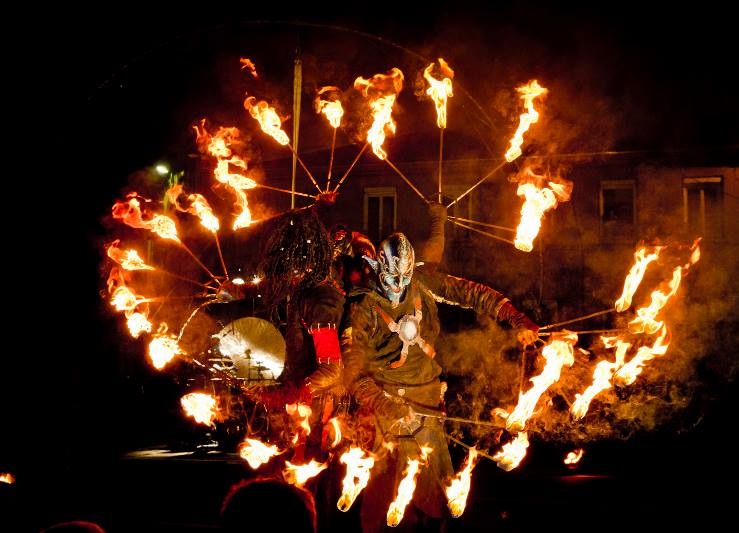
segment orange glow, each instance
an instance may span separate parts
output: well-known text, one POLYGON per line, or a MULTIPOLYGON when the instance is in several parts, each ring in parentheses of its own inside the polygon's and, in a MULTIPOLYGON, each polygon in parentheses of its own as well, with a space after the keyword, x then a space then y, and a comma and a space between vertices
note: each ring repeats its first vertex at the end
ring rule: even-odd
POLYGON ((347 465, 347 471, 343 481, 343 490, 341 495, 337 502, 337 506, 340 511, 345 512, 349 510, 357 497, 366 486, 369 480, 371 468, 375 465, 375 457, 368 453, 367 454, 360 448, 353 446, 340 457, 340 462, 347 465))
POLYGON ((475 447, 469 449, 469 450, 464 466, 446 489, 446 494, 448 502, 448 507, 452 516, 456 518, 462 515, 466 507, 467 498, 471 487, 471 474, 479 455, 475 447))
POLYGON ((15 476, 11 473, 0 473, 0 482, 3 483, 10 484, 14 484, 16 479, 15 480, 15 476))
POLYGON ((533 248, 533 241, 539 233, 541 226, 541 220, 545 212, 557 206, 559 202, 569 201, 572 189, 572 182, 562 179, 554 180, 545 175, 536 175, 530 167, 526 167, 518 176, 519 184, 517 191, 517 195, 525 199, 521 209, 521 219, 517 229, 514 245, 518 249, 529 253, 533 248), (550 187, 541 186, 546 182, 550 187))
POLYGON ((116 240, 107 248, 106 252, 109 257, 123 268, 130 271, 137 270, 154 270, 154 268, 146 264, 141 258, 136 250, 132 249, 123 250, 118 247, 120 240, 116 240))
POLYGON ((286 468, 283 472, 283 476, 288 483, 299 486, 303 486, 308 480, 314 477, 327 468, 327 464, 323 463, 319 463, 312 458, 308 464, 298 465, 293 464, 288 461, 285 461, 286 468))
POLYGON ((539 113, 535 110, 533 101, 536 97, 547 94, 548 90, 540 86, 537 80, 533 80, 528 84, 517 88, 520 97, 524 102, 526 112, 520 115, 520 120, 519 125, 515 133, 510 142, 509 147, 504 156, 507 162, 511 162, 517 158, 522 154, 521 147, 523 140, 524 133, 526 133, 532 124, 536 123, 539 118, 539 113))
POLYGON ((510 471, 516 468, 526 455, 529 444, 528 436, 526 432, 519 432, 515 438, 504 445, 500 451, 493 456, 493 460, 496 462, 498 467, 506 471, 510 471))
POLYGON ((258 73, 257 73, 255 65, 251 59, 247 58, 240 58, 241 69, 244 70, 246 69, 254 78, 258 78, 258 73))
POLYGON ((582 448, 578 448, 569 452, 564 459, 563 462, 566 465, 575 465, 580 461, 584 454, 584 450, 582 448))
POLYGON ((574 363, 574 354, 573 347, 577 342, 578 338, 576 334, 569 332, 565 332, 550 341, 542 350, 542 356, 546 361, 545 366, 540 374, 529 379, 534 385, 525 393, 520 393, 518 403, 506 420, 506 429, 510 431, 520 431, 524 429, 526 423, 531 416, 540 397, 550 386, 559 380, 562 367, 565 365, 570 366, 574 363))
POLYGON ((262 465, 268 462, 274 457, 282 453, 275 445, 266 444, 256 439, 246 438, 239 446, 239 456, 246 461, 252 469, 256 470, 262 465))
POLYGON ((317 113, 323 113, 326 117, 333 128, 337 128, 340 126, 342 117, 344 112, 341 102, 337 96, 331 100, 325 100, 320 97, 327 92, 340 93, 340 89, 332 86, 327 86, 320 89, 315 100, 315 108, 317 113))
POLYGON ((435 105, 437 116, 437 126, 442 129, 446 128, 447 122, 447 101, 449 97, 453 96, 452 80, 454 76, 454 72, 449 66, 444 59, 439 58, 439 69, 443 77, 441 80, 434 78, 431 73, 434 63, 429 64, 423 72, 424 78, 428 81, 429 86, 425 93, 430 96, 435 105))
POLYGON ((382 147, 387 133, 394 134, 396 130, 396 125, 392 118, 392 111, 395 101, 403 86, 403 73, 395 66, 388 75, 378 74, 369 79, 358 77, 354 83, 354 87, 358 90, 369 100, 369 104, 372 111, 373 122, 367 133, 367 140, 372 146, 373 151, 378 158, 383 160, 388 156, 382 147))
POLYGON ((287 134, 281 128, 282 121, 273 107, 269 106, 267 102, 262 100, 257 102, 256 98, 249 96, 244 101, 244 107, 254 119, 258 121, 263 132, 275 139, 280 145, 286 145, 290 142, 287 134))
POLYGON ((657 247, 653 253, 646 255, 646 248, 643 247, 636 251, 634 255, 635 263, 631 268, 625 280, 623 291, 621 295, 615 304, 615 308, 618 312, 622 312, 629 308, 634 294, 641 282, 649 264, 657 259, 663 247, 657 247))
POLYGON ((168 217, 163 215, 154 215, 152 218, 145 220, 141 209, 139 199, 137 193, 131 193, 127 196, 129 200, 125 202, 116 202, 112 209, 113 217, 132 227, 137 228, 147 229, 165 239, 173 240, 179 243, 180 241, 174 221, 168 217))
POLYGON ((194 419, 198 423, 208 426, 211 426, 217 414, 217 402, 216 398, 209 394, 201 393, 189 393, 181 397, 180 402, 186 414, 194 419))
POLYGON ((387 513, 387 525, 391 527, 397 526, 401 521, 404 515, 405 509, 412 499, 416 486, 416 479, 420 469, 421 460, 425 462, 428 456, 434 449, 426 446, 422 446, 420 459, 413 459, 409 458, 407 464, 403 479, 399 483, 395 500, 391 504, 387 513))
POLYGON ((166 191, 166 195, 179 211, 186 212, 197 216, 203 226, 213 233, 216 233, 220 227, 219 221, 215 215, 207 201, 201 194, 195 193, 187 195, 184 193, 184 189, 181 184, 177 184, 166 191))

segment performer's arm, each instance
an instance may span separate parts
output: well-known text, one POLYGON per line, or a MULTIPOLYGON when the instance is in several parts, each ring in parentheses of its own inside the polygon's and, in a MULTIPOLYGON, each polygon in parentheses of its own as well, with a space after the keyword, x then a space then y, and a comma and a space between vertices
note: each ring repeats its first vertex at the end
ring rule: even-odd
POLYGON ((436 300, 474 309, 478 313, 488 314, 500 322, 507 323, 518 330, 518 340, 523 344, 531 344, 536 340, 539 327, 524 314, 515 307, 503 294, 488 286, 461 278, 442 273, 419 270, 417 274, 418 278, 431 292, 436 300))

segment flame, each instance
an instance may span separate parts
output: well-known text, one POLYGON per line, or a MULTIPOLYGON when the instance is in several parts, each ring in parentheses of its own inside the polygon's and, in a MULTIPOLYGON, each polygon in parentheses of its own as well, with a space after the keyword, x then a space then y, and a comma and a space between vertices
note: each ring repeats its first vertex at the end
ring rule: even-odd
POLYGON ((114 261, 122 266, 126 270, 132 271, 135 270, 155 270, 154 267, 147 265, 141 258, 136 250, 132 249, 123 250, 118 247, 120 240, 118 239, 113 242, 106 250, 107 255, 114 261))
POLYGON ((165 215, 155 215, 150 219, 144 220, 137 193, 133 192, 128 195, 129 200, 125 202, 116 202, 112 209, 113 217, 132 227, 147 229, 163 238, 173 240, 179 243, 180 241, 174 221, 165 215))
POLYGON ((327 468, 327 463, 319 463, 312 458, 309 463, 301 465, 295 465, 285 460, 286 469, 283 472, 283 476, 288 483, 299 486, 303 486, 308 480, 314 477, 327 468))
POLYGON ((470 490, 471 482, 471 474, 477 461, 478 455, 476 448, 472 447, 469 450, 464 466, 446 489, 446 494, 448 501, 448 507, 452 516, 456 518, 462 515, 465 509, 468 495, 470 490))
POLYGON ((0 482, 8 484, 14 484, 16 479, 14 475, 11 473, 0 473, 0 482))
POLYGON ((124 285, 115 288, 111 296, 111 305, 118 311, 133 311, 140 303, 145 302, 143 298, 139 297, 130 289, 124 285))
POLYGON ((274 445, 266 444, 256 439, 246 438, 239 446, 239 454, 241 458, 247 461, 251 468, 255 470, 262 465, 267 463, 271 458, 283 453, 274 445))
POLYGON ((633 333, 644 333, 653 334, 663 327, 664 322, 656 320, 656 316, 676 293, 682 278, 682 267, 675 267, 672 278, 668 283, 669 290, 666 293, 659 289, 652 292, 650 305, 637 309, 637 316, 628 324, 629 330, 633 333))
POLYGON ((151 333, 153 325, 144 313, 138 312, 134 312, 127 316, 127 326, 133 338, 137 338, 144 332, 151 333))
POLYGON ((240 131, 236 128, 226 128, 222 127, 212 136, 205 127, 205 120, 201 120, 200 127, 194 126, 198 145, 217 159, 214 175, 217 181, 224 184, 234 193, 239 211, 233 225, 234 230, 248 226, 253 222, 244 190, 255 188, 257 184, 254 180, 230 169, 233 167, 238 168, 245 172, 247 168, 247 164, 245 160, 234 153, 230 147, 238 138, 240 131))
POLYGON ((506 471, 510 471, 516 468, 526 455, 529 444, 528 436, 526 432, 519 432, 513 440, 505 444, 500 451, 493 456, 493 460, 497 463, 498 467, 506 471))
POLYGON ((312 413, 311 407, 302 403, 293 403, 289 404, 285 404, 285 410, 296 422, 298 429, 293 438, 293 444, 297 443, 301 435, 306 436, 310 435, 311 431, 309 420, 312 413))
POLYGON ((178 340, 173 334, 167 334, 168 327, 166 323, 162 323, 154 337, 149 344, 148 355, 154 367, 159 370, 163 369, 176 355, 183 353, 178 344, 178 340))
POLYGON ((425 93, 430 96, 435 105, 437 116, 437 126, 442 129, 446 128, 447 120, 447 98, 453 96, 452 83, 452 79, 454 76, 454 72, 448 65, 444 59, 439 58, 440 71, 444 77, 440 80, 433 77, 431 73, 434 63, 429 64, 423 72, 424 78, 428 81, 429 86, 425 93))
POLYGON ((258 78, 258 73, 257 73, 255 65, 251 59, 247 58, 240 58, 240 64, 242 65, 241 70, 248 69, 249 73, 255 78, 258 78))
POLYGON ((187 415, 193 418, 196 422, 207 426, 211 426, 217 414, 217 402, 216 398, 209 394, 203 393, 198 393, 194 392, 182 396, 180 402, 187 415))
POLYGON ((388 75, 378 74, 369 79, 358 77, 354 83, 354 87, 362 93, 368 99, 372 112, 373 122, 367 133, 367 141, 372 145, 373 151, 379 159, 383 160, 388 156, 382 147, 387 133, 395 134, 396 126, 391 115, 396 98, 402 89, 404 76, 401 70, 395 66, 388 75))
MULTIPOLYGON (((108 279, 108 290, 111 294, 110 304, 118 311, 123 311, 127 319, 127 325, 133 338, 138 338, 142 332, 151 332, 152 328, 152 324, 148 319, 145 310, 149 308, 145 305, 142 306, 144 310, 137 311, 138 307, 146 302, 145 299, 137 295, 129 288, 125 284, 125 280, 118 268, 112 269, 108 279)), ((108 248, 109 255, 111 250, 118 241, 108 248)))
POLYGON ((545 212, 557 206, 559 201, 563 202, 569 200, 572 189, 572 182, 560 179, 556 181, 544 175, 535 174, 530 167, 526 167, 516 179, 520 182, 517 191, 517 195, 525 199, 521 209, 521 218, 514 242, 516 248, 529 253, 533 248, 533 241, 539 233, 541 226, 541 220, 545 212), (550 187, 541 187, 545 181, 550 187))
POLYGON ((201 194, 195 193, 187 195, 184 193, 184 189, 181 184, 177 184, 166 191, 166 195, 179 211, 189 213, 197 216, 203 226, 214 234, 219 230, 220 226, 219 220, 214 214, 206 199, 201 194), (183 196, 190 206, 185 206, 182 200, 183 196))
POLYGON ((289 144, 289 139, 286 133, 281 128, 282 121, 273 107, 269 106, 267 102, 262 100, 257 102, 255 97, 249 96, 244 101, 244 107, 251 115, 254 119, 258 121, 262 130, 283 146, 289 144))
POLYGON ((666 326, 662 326, 659 334, 651 346, 641 346, 637 351, 636 355, 627 363, 617 370, 613 378, 617 384, 623 386, 632 384, 641 372, 645 363, 654 358, 665 354, 669 345, 668 330, 666 326))
POLYGON ((343 512, 348 511, 361 491, 365 488, 369 480, 370 472, 375 462, 375 458, 371 454, 367 454, 360 448, 353 446, 340 457, 340 462, 347 465, 347 473, 343 480, 343 491, 337 503, 338 509, 343 512))
POLYGON ((615 337, 601 337, 606 347, 609 348, 616 347, 615 362, 602 361, 597 364, 594 370, 592 384, 581 394, 576 394, 576 398, 571 407, 570 412, 574 419, 578 420, 584 417, 588 410, 592 399, 599 393, 612 387, 611 379, 615 371, 623 366, 626 354, 631 344, 626 342, 619 338, 615 337))
POLYGON ((344 112, 341 102, 337 97, 332 100, 325 100, 320 97, 327 92, 337 92, 341 91, 337 87, 329 86, 325 86, 320 89, 315 100, 315 108, 317 113, 323 113, 326 117, 333 128, 337 128, 340 126, 342 117, 344 112))
POLYGON ((510 142, 509 147, 504 156, 507 162, 511 162, 517 158, 522 154, 521 148, 524 133, 529 129, 531 125, 537 122, 539 118, 539 114, 534 107, 533 100, 540 95, 545 95, 549 90, 540 86, 537 80, 532 80, 529 84, 516 88, 523 102, 527 112, 521 114, 519 125, 515 133, 510 142))
POLYGON ((518 403, 506 420, 506 429, 510 431, 521 431, 532 414, 537 403, 542 394, 553 384, 559 380, 562 366, 571 366, 574 362, 574 354, 573 347, 578 339, 576 334, 569 332, 550 341, 542 350, 542 356, 546 361, 545 366, 540 374, 529 379, 534 385, 525 393, 520 393, 518 403))
POLYGON ((342 438, 342 433, 338 417, 334 417, 329 420, 330 428, 332 429, 334 436, 333 440, 330 446, 331 448, 335 448, 341 442, 342 438))
POLYGON ((421 460, 425 462, 429 454, 434 450, 427 446, 421 446, 421 454, 420 459, 414 459, 408 458, 407 467, 404 473, 404 477, 399 484, 396 497, 389 507, 387 514, 387 525, 391 527, 397 526, 403 518, 405 510, 412 498, 416 487, 416 479, 420 469, 421 460))
POLYGON ((657 259, 663 247, 657 247, 654 253, 646 255, 646 247, 643 247, 636 251, 634 255, 635 263, 631 268, 625 280, 622 294, 615 303, 615 308, 618 312, 622 312, 629 308, 634 294, 641 282, 649 264, 657 259))
POLYGON ((564 459, 563 462, 566 465, 574 465, 578 463, 581 459, 583 457, 584 451, 582 448, 578 448, 569 452, 564 459))

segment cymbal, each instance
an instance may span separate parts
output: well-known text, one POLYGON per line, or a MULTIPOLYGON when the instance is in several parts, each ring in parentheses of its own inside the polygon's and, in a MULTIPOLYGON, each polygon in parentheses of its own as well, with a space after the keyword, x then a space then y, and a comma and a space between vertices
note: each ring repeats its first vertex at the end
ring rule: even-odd
POLYGON ((286 344, 284 338, 275 326, 266 320, 254 317, 244 317, 230 322, 212 337, 218 339, 218 350, 222 356, 231 360, 233 364, 233 371, 237 377, 252 380, 275 380, 282 373, 285 364, 286 350, 286 344))

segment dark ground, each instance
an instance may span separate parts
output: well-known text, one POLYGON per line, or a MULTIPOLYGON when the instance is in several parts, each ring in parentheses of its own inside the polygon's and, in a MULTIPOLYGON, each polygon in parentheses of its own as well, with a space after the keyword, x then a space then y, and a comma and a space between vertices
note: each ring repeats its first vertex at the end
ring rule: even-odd
MULTIPOLYGON (((638 435, 627 441, 600 442, 588 447, 579 467, 570 470, 561 463, 567 448, 533 439, 526 460, 513 472, 504 472, 488 459, 481 459, 474 472, 466 513, 450 522, 449 531, 528 531, 543 527, 550 530, 660 530, 696 522, 704 526, 719 526, 734 516, 736 501, 733 481, 739 470, 732 440, 725 433, 735 417, 736 392, 728 391, 724 402, 707 416, 694 431, 676 435, 655 433, 638 435)), ((93 447, 100 442, 88 441, 80 440, 72 447, 35 446, 26 449, 31 456, 15 470, 19 481, 14 486, 0 485, 3 531, 35 531, 56 521, 82 519, 99 522, 109 533, 135 531, 190 532, 217 530, 218 508, 230 484, 254 474, 236 454, 220 452, 174 452, 154 446, 144 450, 112 452, 93 447)), ((453 456, 458 462, 463 454, 453 446, 453 456)))

